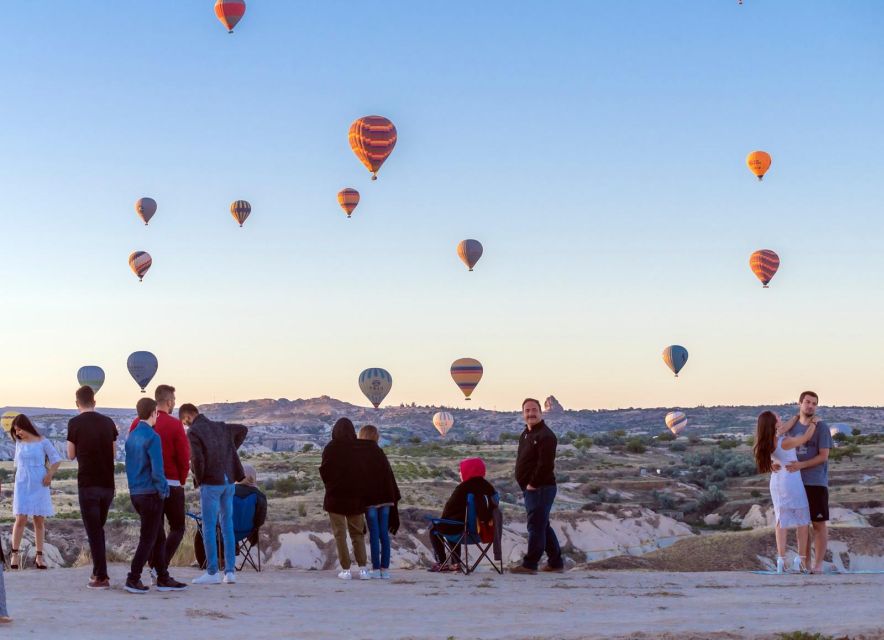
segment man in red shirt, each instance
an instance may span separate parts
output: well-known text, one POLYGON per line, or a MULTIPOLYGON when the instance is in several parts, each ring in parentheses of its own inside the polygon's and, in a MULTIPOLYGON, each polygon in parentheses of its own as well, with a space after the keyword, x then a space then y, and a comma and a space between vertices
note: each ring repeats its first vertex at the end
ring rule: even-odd
MULTIPOLYGON (((181 421, 171 415, 176 403, 175 388, 168 385, 158 385, 155 391, 155 399, 157 403, 158 415, 154 429, 161 439, 164 471, 170 490, 169 496, 164 500, 164 514, 169 526, 169 535, 165 535, 165 527, 161 527, 149 565, 154 566, 153 557, 159 557, 158 550, 164 548, 164 557, 169 564, 184 535, 185 529, 185 504, 184 487, 189 472, 190 460, 190 444, 181 421)), ((136 417, 130 428, 130 433, 137 425, 139 421, 136 417)))

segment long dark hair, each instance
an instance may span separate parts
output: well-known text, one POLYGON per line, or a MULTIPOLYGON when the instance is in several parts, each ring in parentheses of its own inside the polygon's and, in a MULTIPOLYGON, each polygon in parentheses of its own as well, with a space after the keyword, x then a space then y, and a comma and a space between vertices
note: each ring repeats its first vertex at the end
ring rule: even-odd
POLYGON ((776 425, 778 420, 777 416, 771 411, 764 411, 758 417, 753 450, 756 464, 759 473, 768 473, 772 471, 772 464, 771 457, 776 447, 775 442, 776 425))
POLYGON ((14 441, 18 441, 19 439, 16 435, 16 429, 19 428, 39 438, 43 436, 39 433, 36 429, 28 417, 24 414, 19 414, 13 419, 10 430, 10 435, 14 441))

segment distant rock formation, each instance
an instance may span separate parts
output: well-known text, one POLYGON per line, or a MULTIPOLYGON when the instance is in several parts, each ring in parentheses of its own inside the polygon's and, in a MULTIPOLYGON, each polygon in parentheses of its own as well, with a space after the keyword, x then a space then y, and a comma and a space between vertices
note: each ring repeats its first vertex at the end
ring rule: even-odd
POLYGON ((559 413, 564 412, 563 406, 559 403, 555 397, 551 395, 544 400, 544 413, 559 413))

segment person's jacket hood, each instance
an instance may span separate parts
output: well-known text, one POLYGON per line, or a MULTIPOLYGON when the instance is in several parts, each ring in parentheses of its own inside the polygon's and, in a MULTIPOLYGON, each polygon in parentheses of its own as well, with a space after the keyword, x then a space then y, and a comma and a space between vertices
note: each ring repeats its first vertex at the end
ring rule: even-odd
POLYGON ((357 438, 355 428, 351 420, 345 417, 337 420, 333 427, 331 439, 334 441, 346 442, 347 441, 355 441, 357 438))
POLYGON ((461 461, 460 464, 460 472, 462 477, 462 481, 465 482, 473 478, 478 477, 484 478, 486 473, 486 468, 482 458, 469 458, 461 461))

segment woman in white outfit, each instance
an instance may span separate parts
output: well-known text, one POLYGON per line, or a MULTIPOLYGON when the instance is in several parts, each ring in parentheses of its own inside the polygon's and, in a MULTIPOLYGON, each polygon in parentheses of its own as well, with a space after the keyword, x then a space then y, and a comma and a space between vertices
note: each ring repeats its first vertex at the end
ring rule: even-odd
POLYGON ((806 493, 800 471, 790 472, 786 470, 786 465, 797 460, 796 448, 804 443, 812 437, 818 420, 814 418, 806 432, 802 436, 790 438, 784 435, 794 423, 795 417, 784 425, 777 415, 767 410, 758 416, 755 438, 754 455, 759 473, 770 473, 770 491, 776 519, 775 531, 777 550, 777 573, 783 573, 784 568, 788 529, 796 529, 798 544, 798 556, 793 566, 794 570, 806 573, 807 547, 807 529, 810 523, 810 515, 806 493), (778 462, 779 470, 774 472, 773 464, 778 462))
POLYGON ((13 514, 15 518, 13 529, 10 568, 17 569, 22 562, 19 547, 28 518, 33 518, 35 538, 36 554, 34 564, 39 569, 47 569, 43 556, 43 547, 45 532, 45 517, 54 515, 50 492, 51 481, 61 462, 61 456, 47 439, 41 436, 25 414, 20 414, 13 419, 10 433, 16 444, 14 459, 15 469, 15 478, 13 498, 13 514))

